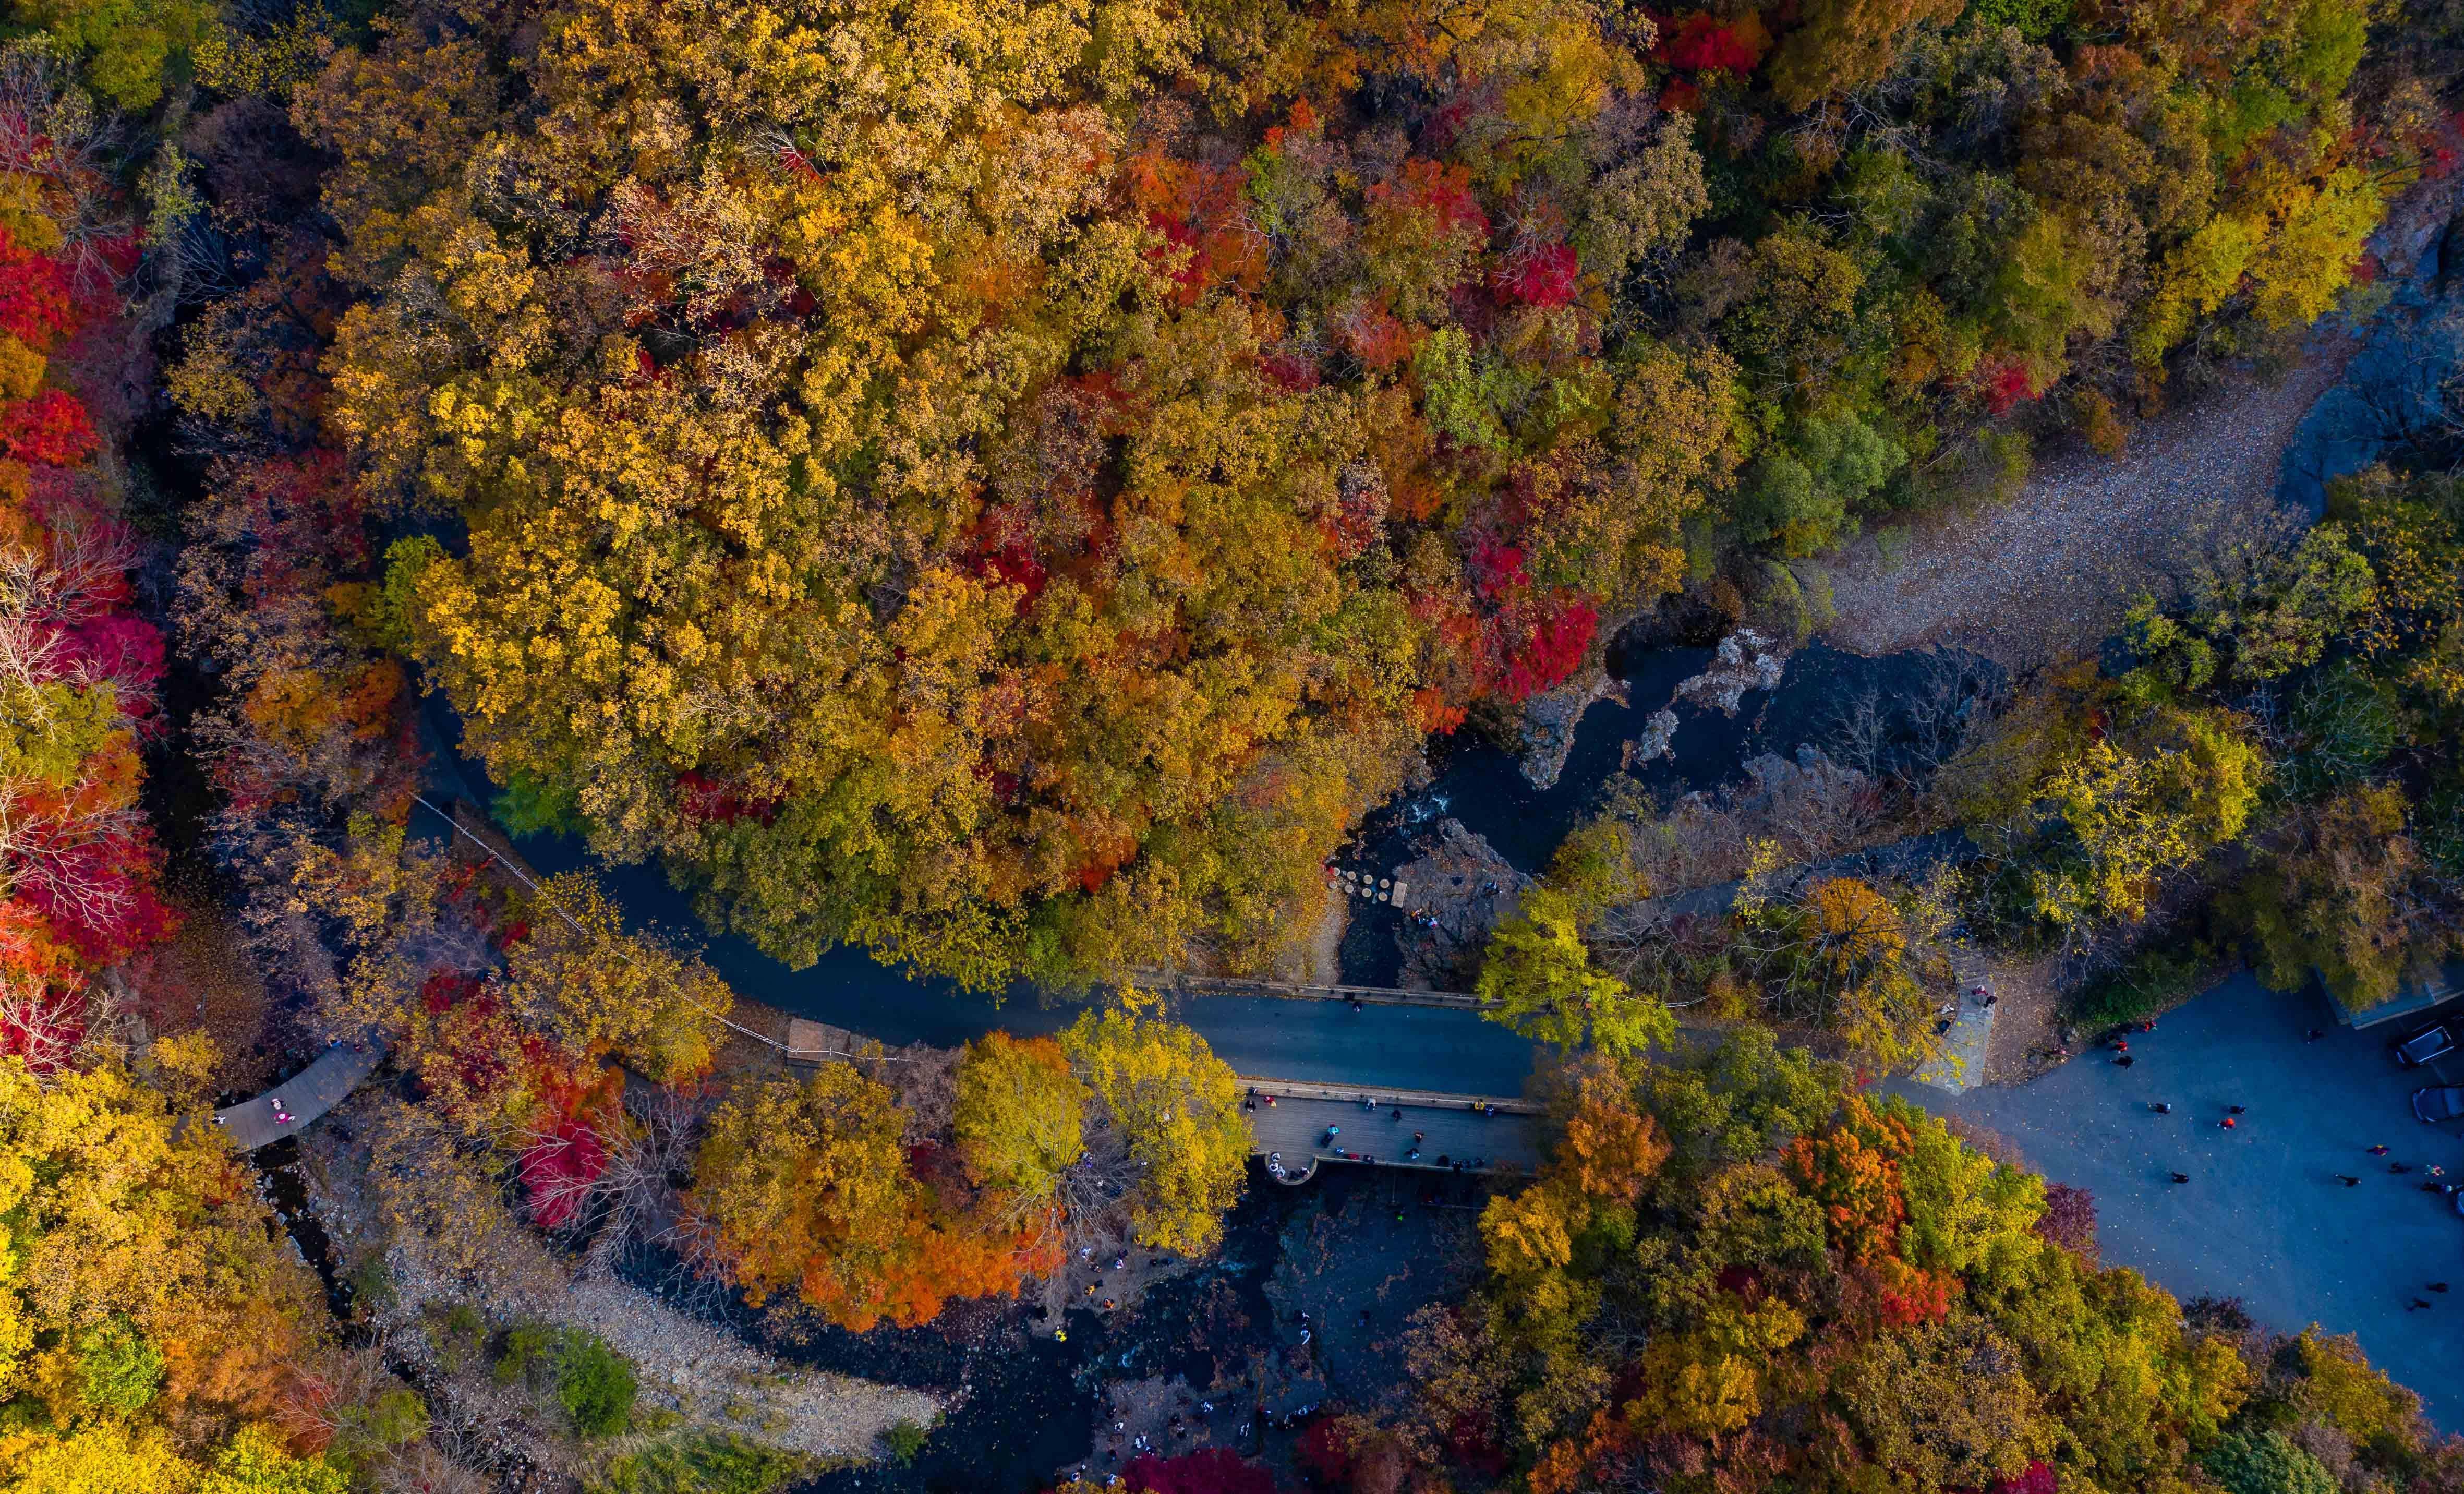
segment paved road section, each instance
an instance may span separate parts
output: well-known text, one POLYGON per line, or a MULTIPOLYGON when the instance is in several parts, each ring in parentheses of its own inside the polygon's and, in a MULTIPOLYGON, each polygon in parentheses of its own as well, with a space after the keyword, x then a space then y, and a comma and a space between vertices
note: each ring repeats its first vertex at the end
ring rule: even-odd
POLYGON ((243 1152, 253 1151, 295 1132, 321 1116, 375 1070, 385 1055, 383 1043, 372 1040, 359 1044, 346 1044, 331 1046, 304 1069, 257 1097, 216 1111, 218 1128, 231 1144, 243 1152), (293 1117, 288 1123, 277 1120, 277 1110, 293 1117))
POLYGON ((2387 1047, 2410 1026, 2356 1032, 2336 1025, 2321 996, 2271 994, 2244 974, 2163 1018, 2154 1032, 2129 1035, 2132 1067, 2116 1066, 2104 1051, 2087 1054, 2026 1087, 1980 1088, 1956 1096, 1903 1083, 1893 1087, 1938 1112, 1966 1119, 2007 1136, 2032 1167, 2096 1195, 2105 1261, 2135 1267, 2181 1297, 2236 1296, 2262 1324, 2290 1332, 2315 1321, 2332 1332, 2355 1332, 2373 1362, 2422 1395, 2431 1419, 2445 1431, 2464 1430, 2464 1222, 2449 1198, 2422 1190, 2427 1164, 2464 1178, 2464 1137, 2455 1124, 2427 1127, 2410 1114, 2410 1092, 2439 1079, 2396 1066, 2387 1047), (2219 1127, 2234 1104, 2248 1108, 2232 1131, 2219 1127), (2426 1289, 2432 1281, 2454 1284, 2448 1294, 2426 1289), (2171 1184, 2170 1172, 2189 1174, 2189 1184, 2171 1184), (2173 1104, 2169 1116, 2152 1112, 2155 1102, 2173 1104))
POLYGON ((1398 1006, 1372 1007, 1355 1014, 1343 1002, 1217 996, 1177 1000, 1172 1013, 1197 1030, 1236 1072, 1347 1086, 1509 1097, 1522 1094, 1540 1050, 1531 1042, 1471 1011, 1398 1006))

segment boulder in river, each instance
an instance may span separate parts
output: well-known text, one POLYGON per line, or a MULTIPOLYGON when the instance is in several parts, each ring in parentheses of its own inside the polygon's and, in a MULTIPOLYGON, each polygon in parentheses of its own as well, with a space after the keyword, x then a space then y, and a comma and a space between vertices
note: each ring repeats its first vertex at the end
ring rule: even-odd
POLYGON ((1523 751, 1519 765, 1524 777, 1535 787, 1547 791, 1558 781, 1574 743, 1577 729, 1584 713, 1597 700, 1610 699, 1625 705, 1624 684, 1596 665, 1585 668, 1555 688, 1534 694, 1523 707, 1520 729, 1523 751))
POLYGON ((1513 868, 1487 841, 1450 817, 1438 822, 1432 833, 1418 845, 1419 854, 1396 873, 1411 890, 1405 919, 1397 936, 1402 955, 1400 985, 1417 990, 1466 991, 1490 931, 1518 907, 1521 893, 1535 881, 1513 868), (1427 915, 1431 922, 1419 922, 1415 915, 1427 915))

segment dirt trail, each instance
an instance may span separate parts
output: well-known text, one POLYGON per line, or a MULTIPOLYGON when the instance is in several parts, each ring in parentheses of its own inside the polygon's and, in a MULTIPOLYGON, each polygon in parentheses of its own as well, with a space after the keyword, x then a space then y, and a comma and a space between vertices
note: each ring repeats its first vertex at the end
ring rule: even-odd
MULTIPOLYGON (((2181 569, 2217 539, 2286 515, 2277 496, 2283 453, 2304 415, 2339 379, 2363 339, 2339 328, 2324 328, 2311 340, 2299 363, 2277 383, 2232 385, 2135 428, 2126 452, 2110 459, 2083 451, 2045 461, 2014 500, 1998 508, 1933 516, 1896 544, 1897 563, 1873 538, 1861 538, 1824 560, 1832 572, 1837 618, 1825 636, 1837 646, 1874 655, 1931 644, 1959 644, 2019 670, 2094 650, 2143 590, 2165 594, 2181 569)), ((2389 275, 2409 275, 2443 230, 2456 195, 2454 182, 2433 184, 2398 204, 2373 243, 2389 275)))

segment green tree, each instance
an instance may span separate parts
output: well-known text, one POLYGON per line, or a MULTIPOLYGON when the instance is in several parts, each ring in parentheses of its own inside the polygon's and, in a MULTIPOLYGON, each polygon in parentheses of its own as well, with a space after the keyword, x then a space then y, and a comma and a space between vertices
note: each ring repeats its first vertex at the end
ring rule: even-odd
POLYGON ((198 1480, 195 1494, 343 1494, 352 1486, 348 1474, 320 1456, 293 1457, 271 1427, 255 1422, 241 1428, 198 1480))
POLYGON ((194 46, 216 17, 215 8, 204 0, 13 0, 18 19, 38 26, 84 54, 93 87, 106 99, 124 109, 140 113, 152 107, 162 95, 164 74, 173 56, 194 46))
POLYGON ((126 1319, 118 1319, 86 1330, 77 1341, 77 1363, 83 1400, 98 1409, 126 1417, 140 1413, 153 1401, 160 1389, 166 1363, 161 1351, 140 1335, 126 1319))
POLYGON ((2312 1455, 2295 1444, 2280 1432, 2236 1434, 2224 1437, 2202 1457, 2203 1465, 2230 1494, 2332 1494, 2340 1485, 2332 1473, 2312 1455))
POLYGON ((1544 885, 1526 891, 1517 912, 1493 931, 1474 990, 1488 1006, 1483 1015, 1520 1033, 1568 1048, 1591 1044, 1612 1054, 1633 1054, 1675 1040, 1675 1020, 1662 998, 1630 990, 1622 980, 1594 968, 1579 928, 1577 908, 1572 895, 1544 885))

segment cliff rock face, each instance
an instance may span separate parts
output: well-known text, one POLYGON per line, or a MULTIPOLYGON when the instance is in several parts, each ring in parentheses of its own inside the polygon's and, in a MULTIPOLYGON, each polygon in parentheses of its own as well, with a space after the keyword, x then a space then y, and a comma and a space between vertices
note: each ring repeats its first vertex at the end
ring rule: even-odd
POLYGON ((1476 973, 1478 956, 1491 930, 1517 908, 1521 892, 1534 880, 1514 868, 1487 841, 1450 817, 1441 821, 1417 856, 1395 873, 1410 888, 1405 922, 1397 936, 1403 957, 1400 984, 1409 989, 1466 991, 1476 973), (1435 922, 1422 924, 1416 915, 1429 915, 1435 922))

